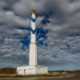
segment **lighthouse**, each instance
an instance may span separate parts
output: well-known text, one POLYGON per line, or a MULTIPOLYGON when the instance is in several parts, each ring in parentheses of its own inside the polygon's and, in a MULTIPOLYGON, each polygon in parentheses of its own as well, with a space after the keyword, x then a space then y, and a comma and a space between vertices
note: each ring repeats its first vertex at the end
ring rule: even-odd
POLYGON ((24 65, 26 66, 21 65, 23 66, 18 66, 17 69, 17 74, 20 75, 30 75, 43 74, 47 74, 48 72, 48 68, 45 66, 41 66, 37 64, 37 57, 38 53, 37 55, 37 49, 36 36, 36 29, 37 31, 36 26, 36 18, 37 14, 36 10, 32 10, 30 13, 31 21, 30 34, 31 32, 30 40, 29 53, 29 65, 24 65))
POLYGON ((31 20, 31 30, 30 28, 31 36, 30 47, 29 60, 29 66, 37 66, 37 49, 36 36, 36 16, 37 14, 35 10, 33 10, 30 12, 31 20))

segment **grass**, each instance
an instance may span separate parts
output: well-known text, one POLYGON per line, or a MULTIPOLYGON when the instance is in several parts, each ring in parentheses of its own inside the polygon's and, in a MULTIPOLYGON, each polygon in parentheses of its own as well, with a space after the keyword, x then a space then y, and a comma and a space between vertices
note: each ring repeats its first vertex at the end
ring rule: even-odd
POLYGON ((0 75, 0 78, 27 78, 40 77, 55 77, 66 76, 68 74, 60 74, 56 75, 50 74, 45 74, 43 75, 0 75))

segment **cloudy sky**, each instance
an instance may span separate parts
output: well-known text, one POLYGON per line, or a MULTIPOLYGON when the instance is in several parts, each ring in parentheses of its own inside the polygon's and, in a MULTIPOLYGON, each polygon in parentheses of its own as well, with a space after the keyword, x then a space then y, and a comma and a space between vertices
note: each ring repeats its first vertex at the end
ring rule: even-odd
POLYGON ((38 13, 37 20, 37 35, 38 53, 38 64, 40 65, 44 65, 48 66, 49 70, 71 70, 80 69, 80 0, 0 0, 0 67, 14 67, 22 65, 28 65, 29 46, 30 40, 30 17, 29 12, 34 9, 37 10, 37 15, 38 13))

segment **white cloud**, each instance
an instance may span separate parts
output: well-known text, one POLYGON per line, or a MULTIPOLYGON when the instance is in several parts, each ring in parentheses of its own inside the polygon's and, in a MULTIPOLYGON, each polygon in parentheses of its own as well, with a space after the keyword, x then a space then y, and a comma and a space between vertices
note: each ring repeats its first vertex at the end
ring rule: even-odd
MULTIPOLYGON (((47 37, 46 40, 43 41, 43 43, 47 43, 48 45, 49 46, 45 46, 44 44, 40 46, 38 46, 38 50, 39 64, 51 65, 50 64, 57 66, 55 65, 62 65, 62 66, 67 64, 79 62, 79 60, 75 59, 80 57, 79 55, 80 49, 79 50, 80 42, 80 37, 78 36, 68 36, 71 34, 75 34, 80 33, 80 13, 79 9, 80 5, 80 1, 79 0, 73 1, 75 2, 70 2, 70 0, 20 0, 16 2, 13 0, 9 1, 9 4, 8 2, 4 0, 0 0, 0 45, 1 43, 0 50, 0 55, 5 58, 5 63, 8 58, 13 62, 14 61, 10 58, 15 59, 14 62, 15 63, 22 64, 28 61, 28 50, 29 48, 26 49, 26 51, 24 51, 21 49, 23 45, 20 41, 21 39, 18 37, 23 37, 28 36, 29 33, 30 32, 25 29, 22 29, 22 27, 27 28, 30 26, 29 12, 33 9, 36 9, 39 16, 37 18, 37 27, 46 30, 48 30, 48 33, 44 35, 47 37), (42 22, 45 18, 45 14, 49 22, 45 24, 42 24, 42 22), (21 59, 20 62, 15 62, 18 60, 14 57, 17 57, 21 59), (57 58, 54 58, 53 55, 57 54, 57 58), (70 48, 69 50, 67 44, 68 44, 70 48), (73 52, 75 52, 78 54, 73 54, 73 52), (26 54, 27 59, 24 57, 26 54), (24 59, 21 57, 22 55, 24 58, 24 59), (23 60, 26 59, 27 61, 23 60), (6 7, 6 9, 3 8, 6 7), (13 35, 16 34, 18 35, 13 35), (19 28, 16 28, 17 27, 19 28)), ((38 40, 43 40, 44 38, 42 37, 38 40)), ((2 61, 3 59, 1 58, 0 60, 2 61)))

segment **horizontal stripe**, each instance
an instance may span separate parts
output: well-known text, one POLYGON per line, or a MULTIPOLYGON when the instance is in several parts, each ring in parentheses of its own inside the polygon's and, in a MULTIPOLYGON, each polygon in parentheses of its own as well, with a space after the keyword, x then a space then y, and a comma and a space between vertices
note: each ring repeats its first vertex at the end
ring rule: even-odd
POLYGON ((30 30, 34 35, 36 33, 36 29, 34 30, 33 31, 32 26, 30 30))
POLYGON ((36 19, 34 19, 31 17, 32 22, 36 22, 36 19))
POLYGON ((33 44, 36 45, 38 44, 35 42, 31 42, 30 45, 32 44, 33 46, 33 44))

